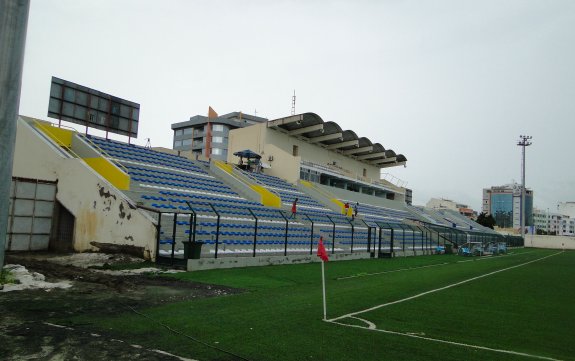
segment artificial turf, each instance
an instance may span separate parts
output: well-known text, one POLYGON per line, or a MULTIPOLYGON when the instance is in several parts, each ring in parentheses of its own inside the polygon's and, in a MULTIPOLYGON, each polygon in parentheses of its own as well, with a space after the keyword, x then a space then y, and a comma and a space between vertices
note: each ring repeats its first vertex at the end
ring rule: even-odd
MULTIPOLYGON (((506 350, 562 360, 575 359, 575 308, 570 306, 575 296, 575 252, 560 252, 552 250, 516 249, 507 255, 476 259, 447 255, 334 262, 326 263, 328 319, 402 299, 518 265, 524 265, 393 305, 356 315, 375 324, 377 329, 398 332, 393 334, 329 323, 322 320, 321 268, 319 263, 217 270, 175 274, 171 276, 186 280, 237 287, 246 290, 239 294, 174 303, 152 308, 90 320, 92 324, 129 340, 191 359, 206 360, 511 360, 530 359, 530 357, 465 346, 461 344, 506 350), (423 336, 429 339, 409 337, 405 334, 423 336), (451 341, 455 344, 441 343, 433 340, 451 341), (541 261, 524 264, 537 259, 541 261)), ((337 322, 351 325, 366 326, 362 320, 346 318, 337 322)))

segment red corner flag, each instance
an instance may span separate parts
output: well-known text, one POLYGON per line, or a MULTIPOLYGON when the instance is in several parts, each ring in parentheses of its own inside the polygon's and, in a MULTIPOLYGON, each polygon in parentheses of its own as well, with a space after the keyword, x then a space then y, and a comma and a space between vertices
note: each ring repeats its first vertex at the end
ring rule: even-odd
POLYGON ((320 236, 318 247, 317 256, 321 258, 322 260, 322 261, 326 262, 330 259, 328 259, 328 255, 324 246, 323 241, 323 237, 320 236))

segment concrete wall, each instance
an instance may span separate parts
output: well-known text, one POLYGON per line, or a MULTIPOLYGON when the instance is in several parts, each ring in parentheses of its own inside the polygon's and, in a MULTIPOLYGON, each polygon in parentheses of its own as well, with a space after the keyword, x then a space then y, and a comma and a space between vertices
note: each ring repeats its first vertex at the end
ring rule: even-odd
MULTIPOLYGON (((282 265, 293 264, 320 262, 320 258, 314 254, 312 255, 286 256, 271 256, 249 257, 230 257, 214 258, 192 259, 188 260, 187 267, 187 271, 195 271, 215 269, 232 268, 260 266, 282 265)), ((352 254, 329 254, 329 261, 338 261, 362 259, 366 259, 370 258, 370 253, 366 252, 357 252, 352 254)))
POLYGON ((57 181, 58 177, 57 170, 62 162, 66 159, 51 142, 37 134, 27 123, 18 118, 17 127, 17 137, 15 147, 14 161, 12 175, 14 177, 19 177, 52 181, 57 181))
POLYGON ((566 249, 575 250, 575 237, 561 236, 534 235, 533 235, 525 235, 525 247, 545 248, 554 249, 566 249))
POLYGON ((287 135, 271 128, 267 128, 267 122, 247 127, 233 130, 229 134, 227 162, 237 164, 239 158, 232 153, 245 149, 249 149, 261 155, 264 162, 271 164, 272 169, 265 169, 265 173, 285 179, 295 184, 299 178, 300 163, 302 159, 322 165, 332 164, 335 160, 337 166, 350 171, 357 176, 364 176, 362 171, 365 167, 367 177, 378 180, 380 179, 380 171, 378 167, 365 164, 343 155, 315 144, 309 143, 287 135), (299 147, 299 156, 292 155, 294 144, 299 147), (273 156, 273 161, 268 161, 269 156, 273 156))
POLYGON ((62 205, 76 217, 73 248, 77 251, 97 250, 93 242, 136 247, 143 247, 142 256, 152 259, 155 255, 155 228, 151 218, 142 211, 138 210, 122 193, 95 172, 81 159, 63 157, 53 145, 43 138, 23 120, 19 119, 18 124, 13 173, 13 177, 58 181, 58 190, 56 198, 62 205))
POLYGON ((266 162, 268 155, 264 153, 263 141, 262 137, 265 137, 265 127, 262 127, 262 125, 255 125, 243 128, 235 129, 229 132, 227 162, 229 163, 238 164, 239 157, 233 155, 235 152, 247 149, 249 149, 257 153, 262 155, 262 160, 266 162))
MULTIPOLYGON (((273 144, 267 144, 265 147, 265 154, 273 155, 273 162, 268 162, 272 167, 269 169, 265 169, 264 173, 284 179, 289 182, 295 184, 297 183, 300 177, 300 168, 301 158, 300 156, 294 157, 291 152, 287 152, 273 144)), ((265 159, 268 159, 268 155, 265 159)))

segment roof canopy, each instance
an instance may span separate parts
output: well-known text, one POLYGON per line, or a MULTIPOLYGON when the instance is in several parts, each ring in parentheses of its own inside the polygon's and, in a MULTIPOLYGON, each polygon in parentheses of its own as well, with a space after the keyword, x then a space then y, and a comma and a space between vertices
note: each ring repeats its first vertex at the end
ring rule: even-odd
POLYGON ((273 128, 292 136, 300 137, 311 143, 315 143, 326 149, 335 151, 354 159, 381 168, 400 165, 404 165, 407 161, 406 157, 401 154, 397 154, 391 149, 386 149, 379 143, 374 143, 369 139, 365 137, 358 137, 355 132, 348 130, 342 130, 338 124, 330 121, 326 122, 315 113, 304 113, 269 121, 266 126, 273 128))

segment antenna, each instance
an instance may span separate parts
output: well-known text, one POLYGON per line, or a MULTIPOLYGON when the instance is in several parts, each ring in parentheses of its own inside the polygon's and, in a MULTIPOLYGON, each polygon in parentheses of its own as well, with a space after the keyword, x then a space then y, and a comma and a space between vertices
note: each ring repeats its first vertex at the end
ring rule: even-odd
POLYGON ((150 138, 147 138, 147 141, 144 147, 150 149, 151 149, 151 142, 150 138))
POLYGON ((292 104, 291 115, 295 115, 295 111, 296 97, 295 89, 294 88, 294 93, 292 97, 292 104))

